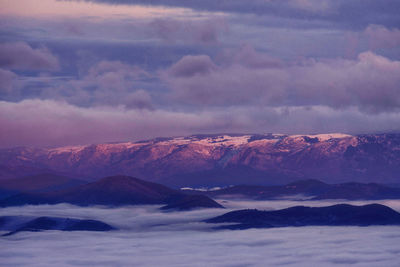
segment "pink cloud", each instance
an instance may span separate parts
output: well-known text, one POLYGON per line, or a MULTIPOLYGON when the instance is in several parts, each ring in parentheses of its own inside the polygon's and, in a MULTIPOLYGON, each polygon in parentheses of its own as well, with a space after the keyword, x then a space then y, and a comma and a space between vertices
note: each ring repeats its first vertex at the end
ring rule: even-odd
POLYGON ((368 39, 370 49, 374 50, 382 48, 392 48, 400 46, 400 30, 396 28, 390 29, 387 28, 381 25, 370 25, 365 29, 364 34, 368 39))
POLYGON ((237 107, 217 109, 211 108, 206 111, 194 113, 159 110, 130 110, 120 107, 106 107, 84 108, 75 106, 62 102, 46 100, 26 100, 16 103, 0 101, 0 147, 27 146, 53 146, 139 140, 148 139, 160 136, 174 136, 201 133, 221 133, 225 132, 256 133, 268 132, 305 134, 309 133, 336 132, 359 133, 366 132, 400 130, 400 114, 394 113, 369 115, 361 112, 355 108, 337 110, 322 106, 300 107, 259 107, 243 108, 237 107))

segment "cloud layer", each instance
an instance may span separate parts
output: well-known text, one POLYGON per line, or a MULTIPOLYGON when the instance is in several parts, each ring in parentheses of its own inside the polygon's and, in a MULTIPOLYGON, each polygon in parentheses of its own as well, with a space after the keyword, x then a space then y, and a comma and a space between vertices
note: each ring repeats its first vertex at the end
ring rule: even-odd
MULTIPOLYGON (((108 266, 112 265, 123 266, 155 266, 161 263, 165 266, 189 265, 234 266, 264 266, 266 262, 272 265, 297 266, 368 266, 372 265, 387 266, 396 266, 398 262, 399 227, 308 227, 296 228, 258 229, 239 231, 212 231, 211 226, 197 221, 225 212, 218 210, 201 210, 186 212, 173 212, 163 213, 150 206, 128 207, 114 209, 98 207, 85 208, 62 204, 51 206, 30 206, 0 209, 0 215, 25 215, 66 216, 85 219, 99 219, 119 227, 120 231, 99 233, 89 232, 22 232, 16 235, 0 239, 1 250, 0 257, 5 265, 54 266, 108 266)), ((266 204, 272 208, 279 208, 287 204, 278 201, 266 204)), ((250 203, 235 204, 236 209, 240 206, 253 207, 255 203, 250 203)))
POLYGON ((5 130, 0 132, 0 146, 33 145, 47 146, 144 139, 161 136, 224 132, 270 132, 293 133, 343 132, 354 133, 400 131, 400 50, 398 1, 390 0, 383 3, 370 0, 339 1, 323 0, 246 1, 238 0, 218 2, 213 1, 139 0, 44 1, 38 4, 33 0, 20 0, 30 9, 28 13, 12 2, 4 3, 0 20, 0 122, 5 130))

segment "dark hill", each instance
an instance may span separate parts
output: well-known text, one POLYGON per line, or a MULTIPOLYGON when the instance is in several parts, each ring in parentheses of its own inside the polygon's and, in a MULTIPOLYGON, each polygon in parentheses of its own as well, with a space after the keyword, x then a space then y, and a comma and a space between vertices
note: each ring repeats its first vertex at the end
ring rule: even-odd
POLYGON ((174 208, 179 209, 179 205, 183 205, 182 209, 187 209, 201 207, 221 207, 219 204, 206 196, 194 198, 190 201, 184 201, 187 196, 182 193, 159 184, 145 181, 135 178, 127 176, 114 176, 101 179, 98 181, 78 186, 65 190, 42 193, 23 193, 9 197, 0 201, 0 206, 15 206, 29 204, 35 205, 42 204, 47 204, 68 203, 81 206, 96 205, 119 206, 124 205, 159 204, 173 205, 174 208))
POLYGON ((26 221, 21 223, 26 218, 15 216, 4 216, 0 218, 0 230, 5 230, 12 231, 2 236, 8 236, 23 231, 33 231, 50 230, 73 231, 108 231, 116 229, 103 222, 95 220, 84 220, 67 218, 51 217, 41 217, 30 219, 26 221))
POLYGON ((277 227, 302 226, 358 226, 381 225, 400 225, 400 214, 388 207, 378 204, 373 204, 362 206, 354 206, 346 204, 341 204, 325 207, 310 207, 298 206, 280 210, 272 211, 246 210, 233 211, 217 217, 207 220, 208 223, 235 223, 237 224, 224 226, 221 228, 232 229, 265 228, 277 227))

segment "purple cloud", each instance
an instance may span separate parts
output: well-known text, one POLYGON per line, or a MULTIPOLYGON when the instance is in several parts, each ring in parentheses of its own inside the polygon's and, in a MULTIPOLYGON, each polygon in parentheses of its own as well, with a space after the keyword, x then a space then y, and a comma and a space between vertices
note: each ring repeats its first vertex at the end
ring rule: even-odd
POLYGON ((10 71, 2 69, 0 69, 0 93, 4 93, 7 94, 11 92, 13 87, 13 83, 17 76, 16 74, 10 71))
POLYGON ((370 49, 374 50, 382 48, 394 48, 400 46, 400 29, 397 28, 389 29, 383 26, 379 25, 369 25, 365 30, 363 34, 367 36, 370 48, 370 49))
POLYGON ((26 43, 22 42, 15 43, 4 43, 0 44, 0 67, 4 68, 20 70, 42 70, 55 71, 60 69, 58 58, 51 53, 47 48, 43 47, 34 49, 26 43))
POLYGON ((375 112, 394 111, 400 109, 400 97, 397 92, 400 85, 400 63, 370 52, 361 53, 356 60, 335 59, 327 60, 304 60, 296 63, 284 64, 280 61, 246 48, 244 52, 240 50, 227 65, 216 66, 207 56, 185 57, 183 58, 162 74, 162 78, 172 87, 174 97, 183 103, 200 105, 219 106, 245 105, 292 106, 324 105, 335 108, 341 108, 354 106, 366 112, 375 112))
POLYGON ((176 63, 169 68, 168 73, 175 77, 192 77, 196 75, 204 75, 209 73, 212 71, 217 69, 217 67, 212 61, 209 56, 205 55, 201 55, 197 56, 186 56, 176 63))
POLYGON ((201 44, 213 44, 218 42, 221 34, 228 31, 228 25, 224 19, 214 18, 204 19, 198 20, 194 19, 190 20, 186 19, 186 20, 169 19, 163 18, 165 19, 156 19, 150 22, 148 25, 144 25, 144 28, 148 28, 145 33, 150 36, 155 36, 167 42, 173 42, 171 43, 181 42, 201 44))
POLYGON ((111 106, 124 105, 129 108, 148 109, 152 109, 152 100, 150 94, 139 87, 139 82, 150 77, 150 74, 139 67, 123 63, 119 61, 100 61, 93 66, 79 79, 70 80, 58 87, 59 93, 56 97, 69 92, 70 97, 60 99, 65 99, 69 102, 81 105, 99 106, 106 105, 113 105, 111 106))
POLYGON ((388 27, 397 27, 400 23, 398 12, 400 5, 399 1, 395 0, 378 1, 374 0, 355 0, 351 1, 345 0, 285 0, 276 1, 254 0, 250 2, 239 0, 222 1, 206 0, 201 1, 193 0, 181 1, 177 0, 85 0, 89 2, 93 2, 111 4, 153 5, 158 6, 190 8, 196 10, 216 12, 221 12, 237 14, 255 14, 261 16, 272 16, 280 18, 293 18, 302 21, 312 21, 329 22, 337 27, 354 28, 363 28, 372 23, 384 25, 388 27))

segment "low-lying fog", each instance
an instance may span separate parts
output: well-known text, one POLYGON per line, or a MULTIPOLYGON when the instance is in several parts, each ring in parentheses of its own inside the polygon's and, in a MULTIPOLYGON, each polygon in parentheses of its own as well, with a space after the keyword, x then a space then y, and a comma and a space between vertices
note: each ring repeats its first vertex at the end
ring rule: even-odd
MULTIPOLYGON (((269 209, 279 209, 297 205, 314 206, 325 206, 344 202, 342 201, 291 201, 287 200, 267 201, 217 200, 228 209, 208 209, 185 212, 160 212, 157 206, 133 206, 117 208, 93 207, 79 207, 65 204, 0 208, 0 215, 53 216, 101 220, 121 230, 106 232, 67 232, 55 231, 33 232, 21 232, 12 236, 0 237, 0 265, 9 266, 206 266, 278 266, 400 266, 400 226, 346 227, 296 227, 267 229, 257 229, 237 231, 225 230, 214 231, 210 225, 199 221, 233 210, 246 208, 269 209)), ((393 200, 383 201, 360 201, 346 202, 355 205, 371 203, 382 203, 400 212, 400 201, 393 200)))

